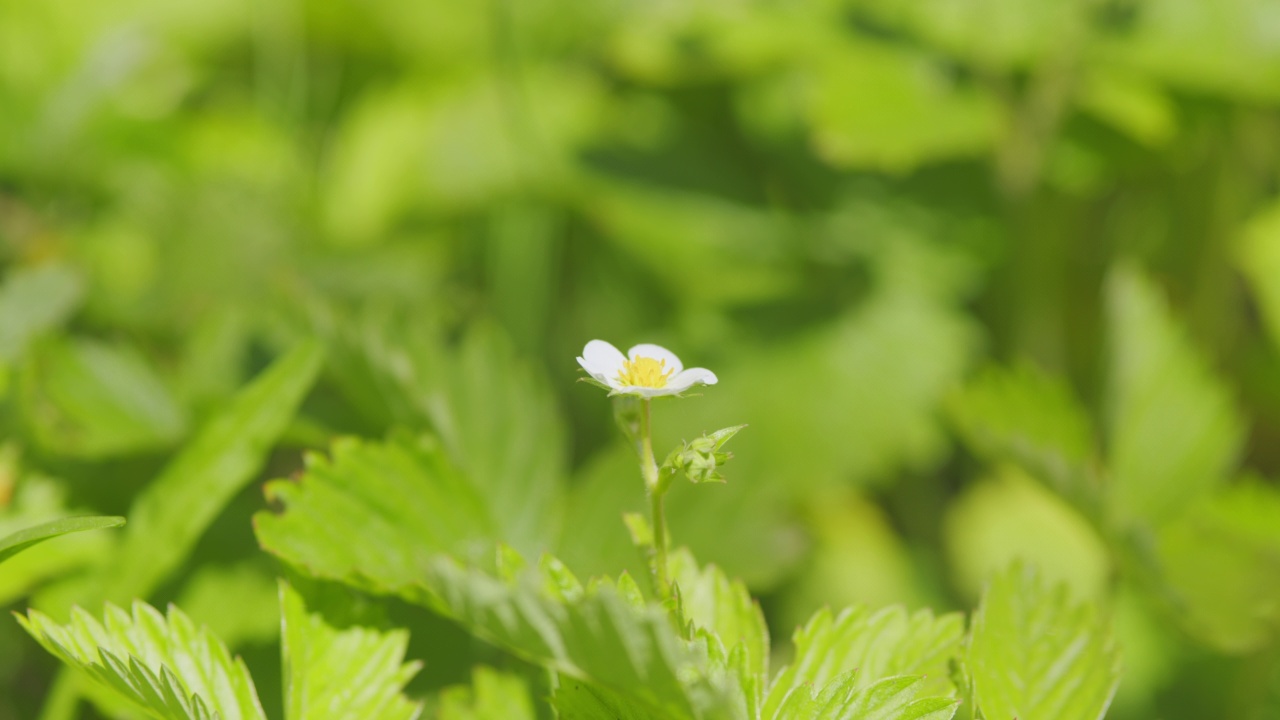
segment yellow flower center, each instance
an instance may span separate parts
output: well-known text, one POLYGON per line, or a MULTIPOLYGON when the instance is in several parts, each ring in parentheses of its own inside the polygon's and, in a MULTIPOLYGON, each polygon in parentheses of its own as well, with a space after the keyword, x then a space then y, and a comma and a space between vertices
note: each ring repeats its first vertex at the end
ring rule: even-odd
POLYGON ((617 375, 619 383, 626 386, 656 388, 664 388, 675 369, 665 369, 665 359, 661 361, 646 357, 637 357, 633 360, 625 360, 622 368, 617 375))

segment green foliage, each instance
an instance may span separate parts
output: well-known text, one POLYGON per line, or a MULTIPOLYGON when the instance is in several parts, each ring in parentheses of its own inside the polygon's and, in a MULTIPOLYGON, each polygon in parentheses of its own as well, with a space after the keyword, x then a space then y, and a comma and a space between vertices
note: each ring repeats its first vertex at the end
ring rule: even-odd
POLYGON ((85 516, 51 521, 0 537, 0 563, 22 551, 41 542, 67 534, 89 530, 122 526, 126 523, 124 517, 85 516))
POLYGON ((948 698, 929 697, 923 698, 918 697, 923 678, 905 676, 888 678, 867 686, 856 679, 857 671, 851 671, 829 683, 819 694, 811 697, 805 688, 790 694, 775 716, 780 720, 797 720, 820 717, 836 720, 856 720, 873 718, 879 720, 950 720, 956 712, 958 702, 948 698))
POLYGON ((1004 720, 1033 717, 1048 720, 1090 720, 1104 716, 1119 681, 1119 654, 1107 632, 1100 624, 1092 607, 1072 602, 1063 587, 1049 588, 1030 567, 1016 565, 993 578, 975 615, 966 657, 976 705, 985 719, 1004 720))
POLYGON ((185 432, 186 419, 168 390, 144 358, 132 351, 93 341, 59 339, 49 341, 35 348, 19 377, 19 391, 28 430, 38 446, 49 452, 88 458, 134 453, 166 446, 176 441, 185 432))
POLYGON ((947 678, 951 661, 959 656, 964 629, 962 618, 956 614, 937 616, 926 610, 910 614, 900 607, 890 607, 873 613, 862 607, 851 607, 834 616, 829 609, 820 610, 794 635, 795 657, 770 684, 762 717, 802 717, 794 713, 816 707, 881 707, 861 704, 875 701, 909 717, 918 710, 921 718, 946 709, 946 719, 955 711, 955 703, 947 698, 915 702, 916 695, 926 690, 926 697, 954 692, 947 678))
POLYGON ((48 264, 14 272, 0 284, 0 363, 8 364, 23 356, 30 342, 41 334, 61 324, 75 309, 83 294, 83 280, 70 268, 55 264, 48 264))
POLYGON ((338 579, 367 579, 370 590, 399 590, 415 583, 429 559, 440 553, 451 552, 478 560, 492 545, 494 530, 483 496, 447 459, 437 443, 427 439, 369 443, 343 439, 333 446, 330 458, 309 454, 307 472, 297 480, 275 480, 265 488, 270 499, 287 509, 283 516, 263 511, 254 518, 255 529, 262 546, 317 576, 338 579))
POLYGON ((285 717, 291 720, 356 720, 375 717, 390 720, 414 720, 422 709, 401 694, 405 685, 420 669, 420 663, 403 663, 409 635, 404 629, 385 632, 356 625, 344 628, 334 627, 321 612, 312 611, 298 592, 282 580, 280 584, 280 601, 282 612, 282 642, 286 666, 286 686, 285 717))
POLYGON ((101 580, 106 598, 117 600, 149 594, 159 582, 180 565, 200 535, 230 498, 256 473, 313 383, 321 362, 321 351, 315 344, 305 344, 287 354, 225 404, 135 501, 129 515, 130 524, 120 551, 104 570, 101 580))
POLYGON ((527 683, 519 676, 500 672, 484 666, 478 666, 472 670, 472 684, 447 688, 440 693, 437 712, 431 716, 444 720, 534 720, 537 716, 527 683))
POLYGON ((206 630, 199 629, 180 611, 172 605, 166 615, 139 601, 134 603, 131 613, 108 603, 103 622, 76 608, 69 624, 61 625, 34 609, 17 619, 47 650, 66 663, 88 674, 94 681, 114 691, 145 715, 160 720, 266 719, 244 661, 233 659, 222 642, 206 630))
MULTIPOLYGON (((1276 479, 1280 476, 1280 141, 1280 64, 1275 0, 836 0, 585 3, 568 2, 164 3, 123 0, 0 0, 0 536, 76 515, 130 518, 123 533, 81 533, 10 556, 0 570, 0 600, 60 618, 71 604, 175 602, 246 658, 272 715, 277 685, 429 716, 614 718, 1002 716, 1000 678, 1023 678, 1066 637, 1079 638, 1083 704, 1114 668, 1105 622, 1070 625, 1077 613, 1111 614, 1127 668, 1108 719, 1280 716, 1276 479), (599 394, 575 382, 574 353, 592 336, 662 344, 719 375, 716 388, 652 408, 658 450, 679 446, 664 476, 676 595, 656 603, 628 528, 650 538, 644 483, 599 394), (297 594, 291 643, 327 659, 325 668, 273 670, 279 558, 297 594), (1046 582, 992 586, 968 641, 956 611, 971 610, 991 576, 1021 558, 1046 582), (368 617, 312 587, 313 575, 371 591, 368 617), (734 447, 733 483, 717 483, 727 454, 708 429, 750 423, 734 447), (1062 616, 1065 636, 996 634, 1062 616), (971 661, 1023 649, 1016 676, 971 661), (1064 582, 1083 604, 1061 603, 1048 582, 1064 582), (797 648, 770 647, 800 622, 797 648), (371 683, 345 682, 354 668, 377 669, 371 683)), ((0 625, 0 719, 75 720, 82 685, 50 674, 21 628, 0 625)), ((160 700, 197 712, 184 678, 91 656, 109 674, 172 691, 160 700)), ((131 712, 90 694, 105 717, 131 712)), ((625 436, 640 417, 617 402, 625 436)))
POLYGON ((1184 517, 1163 527, 1157 541, 1162 575, 1174 594, 1177 605, 1185 615, 1188 628, 1204 641, 1225 651, 1236 653, 1256 652, 1273 641, 1280 626, 1275 603, 1280 594, 1280 491, 1256 481, 1245 481, 1192 508, 1184 517))
POLYGON ((1228 388, 1213 376, 1171 316, 1163 299, 1149 281, 1131 269, 1120 269, 1111 276, 1108 288, 1112 351, 1110 421, 1110 471, 1109 507, 1120 522, 1159 522, 1175 516, 1222 483, 1234 464, 1245 432, 1228 388))
POLYGON ((976 450, 994 459, 1005 459, 1018 463, 1030 474, 1064 496, 1080 501, 1089 501, 1098 492, 1095 470, 1096 461, 1092 426, 1089 417, 1063 381, 1024 364, 1008 370, 994 367, 986 369, 952 397, 950 407, 954 419, 970 445, 976 450))
POLYGON ((276 481, 267 491, 285 507, 282 514, 261 513, 254 520, 262 547, 316 576, 347 582, 370 592, 399 595, 450 617, 474 634, 516 654, 580 678, 596 682, 632 700, 675 717, 715 717, 726 710, 735 691, 713 675, 696 647, 686 647, 657 608, 633 605, 628 599, 630 578, 590 585, 585 593, 546 593, 537 582, 521 577, 509 580, 450 559, 449 554, 483 563, 485 549, 493 547, 488 501, 444 458, 441 448, 396 442, 378 445, 350 442, 336 445, 332 461, 314 458, 309 469, 298 481, 276 481))

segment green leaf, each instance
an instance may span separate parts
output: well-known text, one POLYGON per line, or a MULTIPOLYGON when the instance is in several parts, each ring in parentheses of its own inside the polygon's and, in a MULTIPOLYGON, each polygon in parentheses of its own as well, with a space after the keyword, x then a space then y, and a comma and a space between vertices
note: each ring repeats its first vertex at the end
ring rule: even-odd
POLYGON ((1115 692, 1119 678, 1118 653, 1107 630, 1095 619, 1092 605, 1070 603, 1064 587, 1049 588, 1029 566, 1016 565, 992 580, 974 617, 967 659, 977 706, 987 720, 1014 720, 1021 717, 1042 720, 1095 720, 1103 716, 1115 692))
POLYGON ((834 720, 950 720, 955 713, 959 703, 956 699, 944 697, 919 697, 925 685, 924 678, 908 676, 886 678, 870 685, 864 685, 860 680, 858 671, 849 671, 837 678, 816 694, 811 695, 807 688, 801 688, 787 697, 785 703, 773 717, 777 720, 808 720, 815 718, 834 720))
POLYGON ((14 270, 0 285, 0 365, 14 361, 22 356, 30 342, 41 333, 62 323, 77 308, 83 293, 83 285, 78 275, 65 266, 50 264, 37 267, 14 270))
POLYGON ((88 340, 52 339, 36 348, 22 369, 20 377, 21 407, 24 420, 35 441, 47 452, 90 459, 133 453, 163 447, 176 441, 186 430, 186 418, 168 390, 142 356, 131 349, 88 340))
POLYGON ((1280 628, 1280 608, 1275 600, 1280 597, 1280 491, 1256 481, 1245 481, 1200 504, 1178 520, 1160 529, 1157 546, 1161 574, 1173 593, 1174 607, 1186 626, 1197 637, 1224 652, 1243 653, 1259 650, 1272 642, 1280 628))
MULTIPOLYGON (((835 617, 825 607, 794 635, 796 650, 793 662, 781 670, 771 685, 764 707, 763 718, 800 717, 782 712, 784 707, 807 708, 806 702, 812 700, 811 690, 823 688, 842 688, 844 693, 866 689, 881 680, 902 675, 925 675, 929 681, 911 693, 926 691, 931 695, 953 695, 954 691, 947 678, 950 661, 958 655, 964 630, 962 617, 957 613, 935 617, 928 609, 909 614, 899 605, 872 613, 861 607, 847 608, 835 617)), ((937 704, 930 712, 943 707, 937 704)), ((907 692, 905 687, 894 692, 907 692)))
POLYGON ((125 524, 125 518, 117 516, 87 516, 61 519, 40 524, 8 535, 0 539, 0 563, 22 551, 43 541, 71 533, 89 530, 121 526, 125 524))
POLYGON ((637 604, 637 594, 607 580, 593 582, 577 599, 549 596, 530 583, 508 583, 442 558, 432 563, 422 587, 435 597, 424 601, 478 636, 531 661, 604 688, 621 699, 661 718, 746 718, 746 703, 734 679, 708 660, 706 641, 687 643, 676 636, 666 612, 656 604, 637 604))
MULTIPOLYGON (((472 682, 468 685, 450 687, 440 691, 438 713, 431 716, 440 720, 534 720, 538 717, 528 683, 518 675, 500 672, 484 666, 476 666, 472 671, 472 682)), ((562 720, 570 720, 562 714, 562 720)))
POLYGON ((593 684, 570 677, 562 677, 552 696, 552 703, 560 720, 663 720, 666 716, 651 709, 631 703, 614 693, 593 684))
POLYGON ((1249 220, 1238 253, 1240 267, 1248 280, 1255 295, 1273 345, 1280 348, 1280 286, 1274 279, 1280 276, 1280 204, 1273 204, 1249 220))
MULTIPOLYGON (((597 582, 580 592, 564 567, 543 562, 544 576, 536 579, 532 570, 511 580, 461 564, 445 555, 450 552, 476 564, 495 552, 482 498, 446 461, 440 448, 399 443, 374 444, 351 441, 335 448, 333 461, 314 460, 299 481, 276 481, 267 490, 284 508, 280 515, 263 512, 254 519, 262 547, 317 577, 341 581, 377 594, 394 594, 450 617, 473 634, 529 660, 594 683, 672 718, 720 717, 742 703, 732 679, 713 674, 706 663, 706 644, 689 646, 677 636, 664 610, 634 602, 637 594, 621 583, 597 582)), ((508 570, 520 567, 510 549, 501 552, 508 570)))
POLYGON ((1244 426, 1227 386, 1214 377, 1181 328, 1175 323, 1164 299, 1150 281, 1132 269, 1120 268, 1108 280, 1112 374, 1109 506, 1117 520, 1125 524, 1140 521, 1155 523, 1171 518, 1221 484, 1235 463, 1244 435, 1244 426))
POLYGON ((741 581, 731 581, 720 568, 710 565, 700 569, 687 549, 681 548, 670 555, 669 570, 672 582, 678 588, 681 609, 686 620, 696 629, 705 631, 706 640, 717 644, 717 655, 725 657, 747 698, 749 717, 757 717, 768 678, 768 664, 770 648, 767 624, 759 606, 741 581))
MULTIPOLYGON (((77 533, 54 543, 46 543, 9 557, 0 572, 0 604, 9 604, 38 590, 44 582, 78 573, 98 565, 109 555, 120 539, 119 533, 77 533)), ((0 444, 0 487, 11 488, 12 495, 7 505, 0 509, 0 536, 23 532, 36 526, 73 516, 89 514, 84 509, 68 504, 68 482, 25 470, 19 463, 16 443, 0 444)))
POLYGON ((168 574, 178 567, 204 531, 231 498, 254 477, 314 381, 322 359, 318 345, 307 342, 280 359, 236 395, 210 420, 136 500, 129 514, 130 524, 115 562, 104 569, 102 578, 106 598, 119 601, 148 595, 168 574))
POLYGON ((420 580, 423 566, 438 553, 454 553, 474 560, 492 550, 495 531, 487 513, 486 500, 449 461, 440 445, 429 440, 374 443, 345 438, 335 443, 329 459, 317 454, 308 454, 306 472, 297 480, 276 480, 265 486, 266 496, 286 507, 283 516, 261 511, 253 520, 262 547, 319 576, 343 580, 350 572, 371 579, 372 589, 384 591, 420 580), (346 527, 352 534, 337 531, 346 527))
POLYGON ((427 405, 430 419, 448 449, 488 502, 495 526, 501 529, 502 539, 524 554, 534 555, 550 548, 560 524, 563 487, 567 474, 565 451, 567 446, 563 422, 545 379, 517 357, 510 345, 495 328, 483 324, 471 330, 457 349, 445 358, 423 387, 438 396, 427 405))
POLYGON ((358 625, 337 627, 320 611, 312 610, 297 591, 282 579, 279 586, 285 659, 286 713, 287 720, 361 720, 369 718, 384 720, 413 720, 422 712, 419 704, 410 701, 402 694, 404 687, 420 668, 420 662, 403 663, 409 637, 406 629, 386 631, 358 625))
POLYGON ((1032 475, 1072 502, 1091 504, 1097 491, 1094 467, 1097 463, 1091 424, 1088 415, 1065 382, 1024 363, 1009 369, 993 367, 987 369, 950 398, 949 407, 952 417, 968 443, 978 452, 993 459, 1015 462, 1032 475))
POLYGON ((991 576, 1004 570, 1016 560, 1034 563, 1049 581, 1065 583, 1081 598, 1103 598, 1108 591, 1114 570, 1106 544, 1093 527, 1062 499, 1014 467, 1006 467, 991 476, 969 483, 947 508, 942 530, 943 543, 955 586, 975 602, 991 576))
POLYGON ((198 629, 178 608, 170 606, 167 616, 138 600, 130 613, 108 603, 102 623, 78 607, 72 611, 71 623, 60 625, 34 609, 16 619, 47 650, 68 665, 84 671, 96 683, 115 692, 147 716, 161 720, 225 720, 266 719, 247 669, 240 658, 232 659, 224 644, 206 629, 198 629))
POLYGON ((437 333, 408 324, 410 319, 366 317, 357 337, 346 337, 341 344, 349 353, 339 381, 351 401, 365 407, 370 415, 388 415, 399 423, 419 427, 429 423, 456 465, 476 489, 486 495, 495 527, 503 530, 501 539, 528 556, 550 549, 559 530, 567 471, 565 426, 542 374, 519 359, 498 329, 485 323, 471 329, 457 347, 448 347, 437 333))
POLYGON ((837 167, 869 168, 901 173, 926 163, 943 159, 984 154, 995 141, 999 128, 999 105, 981 86, 956 80, 938 60, 907 46, 843 34, 840 40, 823 43, 814 55, 818 60, 809 72, 807 108, 818 156, 837 167), (939 116, 947 116, 947 123, 936 122, 939 116))

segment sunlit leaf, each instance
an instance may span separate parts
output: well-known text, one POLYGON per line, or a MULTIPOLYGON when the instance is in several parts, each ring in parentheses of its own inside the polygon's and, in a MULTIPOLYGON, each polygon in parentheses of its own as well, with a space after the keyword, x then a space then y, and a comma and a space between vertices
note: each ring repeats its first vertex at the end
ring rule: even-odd
POLYGON ((148 716, 162 720, 227 720, 266 719, 244 661, 231 657, 222 642, 206 629, 198 629, 181 611, 171 606, 166 616, 140 600, 133 605, 132 614, 108 603, 103 622, 78 608, 73 610, 70 624, 61 625, 34 609, 17 619, 51 654, 84 672, 97 683, 112 690, 148 716))
POLYGON ((70 533, 96 529, 122 526, 126 523, 123 517, 90 516, 67 518, 44 523, 0 538, 0 563, 16 554, 38 543, 70 533))
POLYGON ((761 609, 741 581, 732 581, 718 568, 712 565, 699 568, 692 555, 682 548, 671 555, 669 572, 673 584, 679 591, 681 612, 693 627, 705 631, 707 640, 718 644, 717 654, 724 657, 730 671, 735 673, 747 700, 747 712, 750 717, 757 717, 769 677, 768 668, 770 649, 768 629, 761 609))
POLYGON ((285 582, 280 581, 280 593, 286 673, 286 717, 290 720, 362 720, 368 718, 391 720, 412 720, 420 715, 421 707, 402 695, 405 684, 421 669, 418 662, 404 663, 409 633, 403 629, 389 631, 357 625, 334 626, 322 611, 310 608, 302 595, 285 582))
MULTIPOLYGON (((895 702, 907 703, 920 692, 940 696, 951 696, 955 692, 947 679, 950 661, 959 655, 964 621, 958 614, 935 616, 927 610, 909 614, 901 607, 895 606, 872 613, 861 607, 847 608, 834 617, 829 609, 821 610, 793 636, 796 648, 794 660, 781 670, 771 684, 764 707, 763 717, 800 717, 792 714, 816 701, 812 692, 835 693, 820 702, 836 702, 837 697, 847 697, 894 676, 923 675, 928 679, 918 687, 921 678, 908 678, 892 692, 895 702)), ((955 702, 946 698, 945 707, 954 712, 955 702)), ((944 705, 932 705, 929 712, 939 711, 944 705)))
POLYGON ((349 443, 335 448, 333 461, 313 459, 310 469, 297 481, 276 481, 268 490, 283 506, 283 514, 260 513, 255 519, 259 540, 268 551, 318 577, 342 581, 376 594, 395 594, 452 618, 473 634, 525 658, 599 685, 674 718, 725 717, 722 713, 742 705, 735 683, 710 672, 703 652, 679 639, 662 609, 633 604, 638 592, 621 587, 633 581, 624 576, 618 583, 595 584, 583 592, 565 592, 562 580, 547 586, 517 572, 521 563, 503 562, 510 580, 448 558, 450 554, 490 567, 484 556, 494 552, 491 526, 487 525, 485 500, 443 458, 440 448, 349 443))
POLYGON ((806 686, 788 695, 784 703, 773 717, 777 720, 807 720, 811 718, 828 718, 834 720, 951 720, 959 704, 958 700, 946 697, 921 697, 923 678, 910 676, 890 677, 868 685, 861 683, 857 671, 849 671, 832 681, 813 696, 806 686))
POLYGON ((988 720, 1015 720, 1022 717, 1049 720, 1095 720, 1103 716, 1115 692, 1119 677, 1118 654, 1107 629, 1097 620, 1092 606, 1072 603, 1061 586, 1051 589, 1027 566, 1016 565, 992 580, 974 617, 967 658, 978 708, 988 720))

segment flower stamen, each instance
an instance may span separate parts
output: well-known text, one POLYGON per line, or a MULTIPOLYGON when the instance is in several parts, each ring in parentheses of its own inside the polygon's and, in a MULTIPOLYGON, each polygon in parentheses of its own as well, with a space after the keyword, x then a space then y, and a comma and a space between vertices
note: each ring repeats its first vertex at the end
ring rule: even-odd
POLYGON ((622 368, 618 373, 617 379, 620 384, 633 387, 663 388, 674 373, 674 369, 666 369, 664 360, 657 360, 646 357, 637 357, 633 360, 624 360, 622 368))

